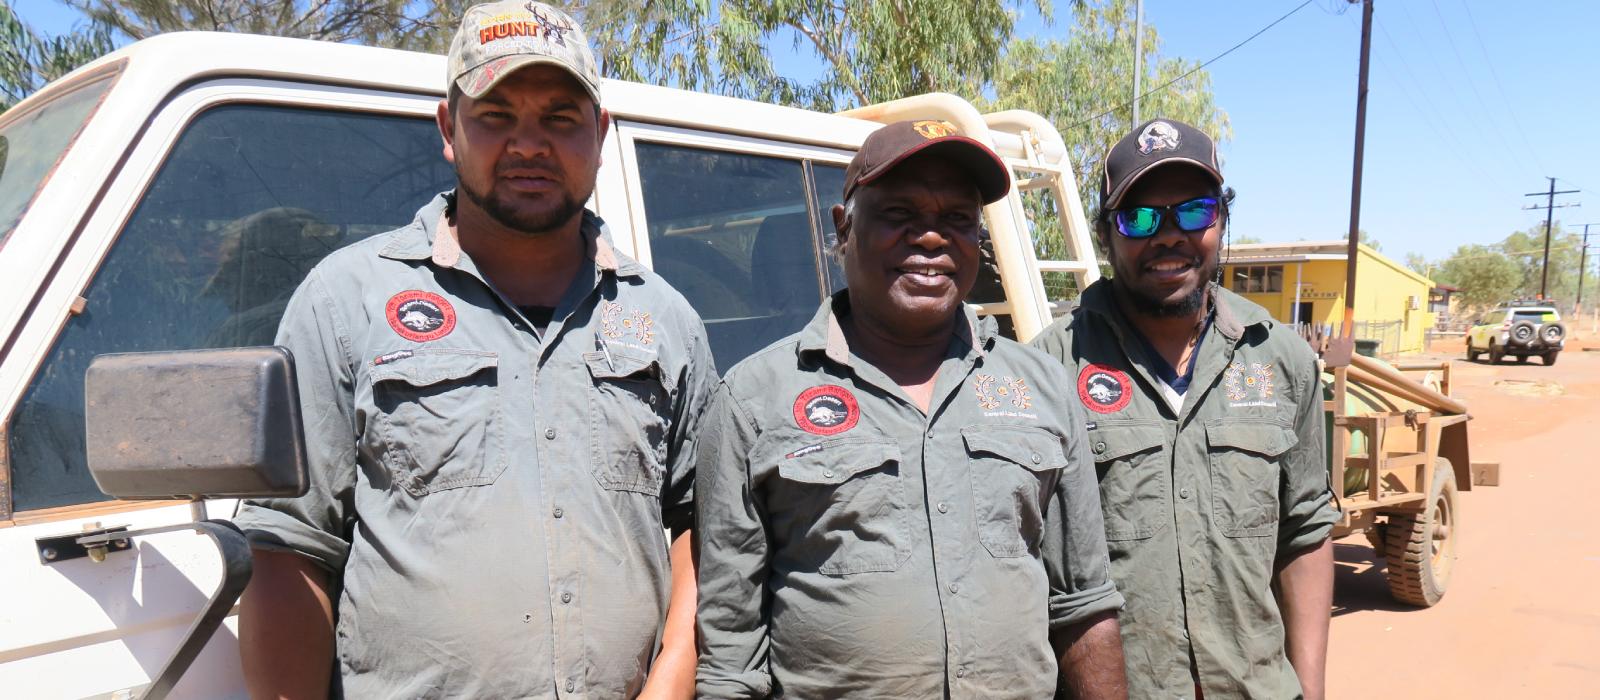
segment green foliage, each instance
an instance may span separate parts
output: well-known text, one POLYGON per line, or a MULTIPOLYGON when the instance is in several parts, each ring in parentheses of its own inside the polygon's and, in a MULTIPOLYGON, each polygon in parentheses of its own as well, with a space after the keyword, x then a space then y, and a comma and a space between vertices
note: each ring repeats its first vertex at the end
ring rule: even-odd
POLYGON ((1426 259, 1422 254, 1414 252, 1408 252, 1404 258, 1403 264, 1409 269, 1425 276, 1430 276, 1435 266, 1426 259))
POLYGON ((20 20, 9 3, 0 3, 0 64, 0 112, 4 111, 53 80, 110 51, 113 46, 108 28, 98 23, 61 36, 49 37, 40 35, 20 20))
POLYGON ((136 40, 167 32, 187 30, 237 32, 388 46, 409 46, 417 35, 438 29, 426 20, 428 15, 408 16, 409 3, 405 0, 62 0, 81 11, 92 20, 136 40))
POLYGON ((1437 283, 1447 284, 1461 289, 1460 295, 1461 303, 1468 307, 1480 307, 1498 304, 1512 298, 1524 275, 1517 264, 1491 247, 1479 245, 1466 245, 1460 247, 1439 265, 1432 278, 1437 283))
MULTIPOLYGON (((1557 221, 1552 228, 1549 255, 1549 271, 1546 297, 1563 302, 1571 302, 1576 296, 1581 236, 1564 231, 1557 221)), ((1544 255, 1544 226, 1540 224, 1510 234, 1499 246, 1506 256, 1518 266, 1521 272, 1517 295, 1531 298, 1539 293, 1544 255)))

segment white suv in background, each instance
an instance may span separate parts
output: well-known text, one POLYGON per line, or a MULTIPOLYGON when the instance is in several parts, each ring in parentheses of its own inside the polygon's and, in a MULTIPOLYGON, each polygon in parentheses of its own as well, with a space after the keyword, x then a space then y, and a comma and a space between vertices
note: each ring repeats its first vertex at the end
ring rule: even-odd
POLYGON ((1553 365, 1564 346, 1566 330, 1555 307, 1547 305, 1518 305, 1512 304, 1497 308, 1480 316, 1467 333, 1467 358, 1474 362, 1480 354, 1487 353, 1491 364, 1498 364, 1503 356, 1516 356, 1519 362, 1525 362, 1529 356, 1541 356, 1545 365, 1553 365))

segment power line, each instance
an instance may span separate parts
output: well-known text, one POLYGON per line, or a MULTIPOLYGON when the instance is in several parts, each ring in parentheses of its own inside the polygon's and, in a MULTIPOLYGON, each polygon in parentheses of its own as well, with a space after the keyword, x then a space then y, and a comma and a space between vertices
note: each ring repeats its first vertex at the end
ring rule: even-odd
MULTIPOLYGON (((1484 172, 1475 159, 1465 156, 1474 152, 1464 147, 1462 141, 1456 135, 1452 127, 1456 120, 1447 119, 1441 114, 1430 109, 1436 102, 1427 90, 1424 82, 1416 78, 1398 45, 1389 33, 1382 22, 1375 22, 1375 26, 1393 51, 1405 77, 1410 80, 1417 94, 1421 96, 1422 104, 1430 106, 1426 114, 1422 115, 1431 128, 1436 124, 1444 131, 1446 138, 1450 143, 1452 153, 1462 156, 1462 161, 1481 179, 1492 180, 1503 189, 1510 189, 1507 182, 1501 179, 1497 171, 1484 172)), ((1400 91, 1410 99, 1412 90, 1407 88, 1400 91)), ((1388 66, 1380 55, 1379 59, 1387 71, 1388 66)), ((1426 111, 1418 107, 1419 114, 1426 111)))
POLYGON ((1135 102, 1162 91, 1179 82, 1235 51, 1296 13, 1315 2, 1315 0, 1306 0, 1301 4, 1236 44, 1221 53, 1162 85, 1139 95, 1136 99, 1124 102, 1073 125, 1072 129, 1080 128, 1130 106, 1135 102))
POLYGON ((1495 69, 1495 63, 1488 53, 1484 42, 1470 9, 1470 5, 1466 0, 1462 0, 1462 5, 1478 45, 1486 61, 1492 80, 1511 119, 1517 130, 1518 135, 1540 171, 1546 171, 1536 151, 1526 137, 1526 130, 1521 124, 1516 115, 1516 111, 1510 108, 1512 103, 1507 96, 1495 69))
POLYGON ((1501 146, 1518 164, 1524 170, 1529 170, 1528 165, 1516 151, 1510 147, 1504 136, 1503 132, 1486 103, 1472 78, 1472 74, 1466 65, 1462 55, 1454 40, 1447 23, 1439 7, 1437 0, 1431 0, 1432 7, 1454 56, 1461 69, 1461 75, 1467 83, 1480 107, 1485 120, 1490 124, 1501 146))

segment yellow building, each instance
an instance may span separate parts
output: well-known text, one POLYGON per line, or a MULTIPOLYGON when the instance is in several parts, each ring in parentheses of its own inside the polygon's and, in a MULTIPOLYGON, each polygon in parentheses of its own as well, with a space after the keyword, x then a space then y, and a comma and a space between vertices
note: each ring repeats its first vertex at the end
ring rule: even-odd
MULTIPOLYGON (((1268 310, 1278 320, 1289 323, 1306 323, 1330 326, 1336 331, 1343 318, 1347 242, 1343 241, 1233 244, 1223 255, 1224 284, 1268 310)), ((1358 246, 1355 310, 1355 337, 1379 341, 1378 353, 1388 355, 1423 351, 1426 331, 1431 328, 1435 319, 1428 309, 1429 293, 1435 286, 1432 281, 1365 245, 1358 246)))

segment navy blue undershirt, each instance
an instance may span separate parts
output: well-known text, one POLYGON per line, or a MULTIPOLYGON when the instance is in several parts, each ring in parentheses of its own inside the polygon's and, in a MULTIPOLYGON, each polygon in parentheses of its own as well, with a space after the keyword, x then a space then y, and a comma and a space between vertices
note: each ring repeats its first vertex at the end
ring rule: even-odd
POLYGON ((1181 376, 1176 371, 1133 324, 1128 324, 1149 362, 1149 367, 1159 379, 1168 385, 1180 396, 1184 395, 1192 380, 1201 345, 1212 321, 1212 313, 1208 311, 1200 328, 1194 349, 1191 353, 1186 368, 1181 376))

